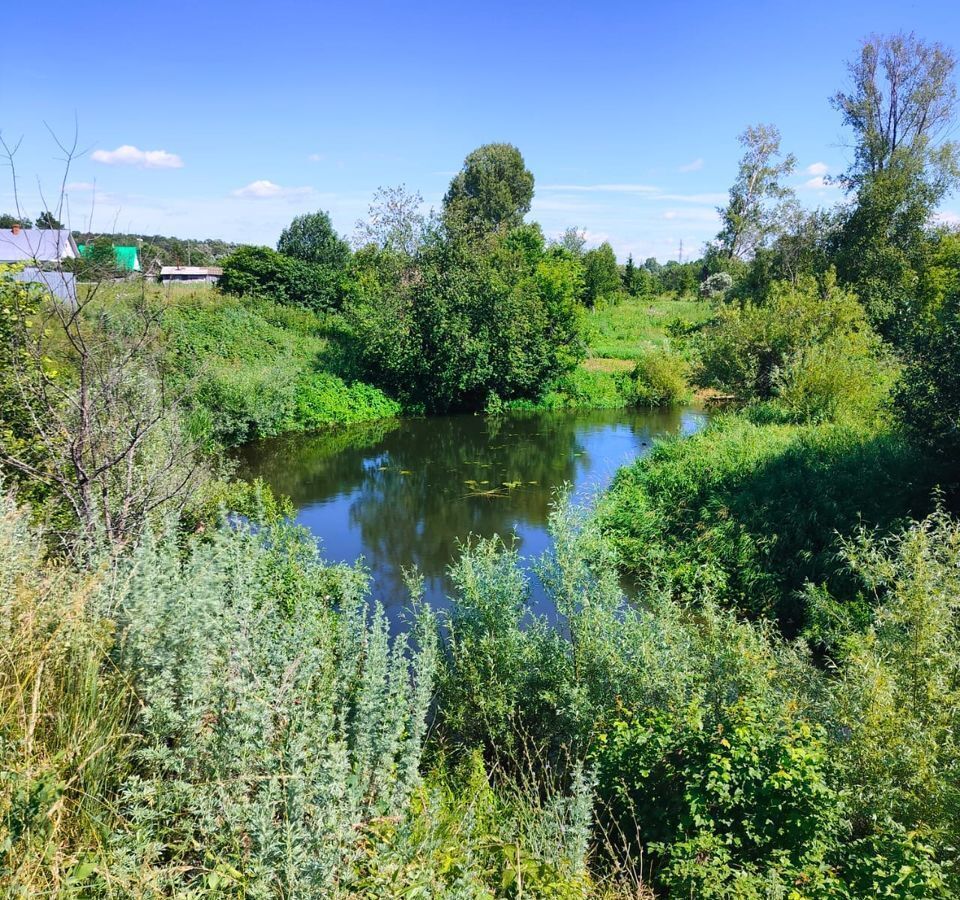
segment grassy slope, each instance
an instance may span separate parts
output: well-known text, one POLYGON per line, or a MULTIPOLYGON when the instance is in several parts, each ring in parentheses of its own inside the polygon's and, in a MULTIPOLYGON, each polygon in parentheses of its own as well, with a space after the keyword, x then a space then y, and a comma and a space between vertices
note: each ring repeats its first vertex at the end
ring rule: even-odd
POLYGON ((163 321, 167 352, 176 372, 193 379, 192 404, 197 428, 226 445, 288 432, 319 430, 331 425, 370 421, 399 415, 401 406, 377 389, 349 377, 341 370, 336 332, 328 321, 308 311, 287 307, 264 300, 248 300, 222 295, 208 287, 177 288, 172 291, 153 289, 165 302, 163 321))
POLYGON ((623 299, 619 304, 591 312, 589 319, 591 330, 589 349, 592 357, 626 360, 636 360, 646 352, 655 349, 668 350, 670 341, 667 331, 670 324, 678 319, 695 324, 706 320, 710 314, 710 305, 704 302, 691 299, 680 300, 664 297, 653 298, 631 298, 623 299))

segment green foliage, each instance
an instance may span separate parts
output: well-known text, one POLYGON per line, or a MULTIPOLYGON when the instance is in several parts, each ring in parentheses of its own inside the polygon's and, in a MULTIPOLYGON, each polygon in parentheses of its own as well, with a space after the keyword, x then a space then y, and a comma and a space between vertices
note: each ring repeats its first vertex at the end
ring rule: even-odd
POLYGON ((530 208, 534 189, 534 177, 527 168, 519 150, 511 144, 494 143, 481 146, 467 156, 460 171, 452 180, 443 201, 443 214, 446 225, 452 231, 467 234, 482 234, 492 231, 504 231, 519 227, 530 208))
POLYGON ((776 617, 787 632, 794 632, 808 621, 807 603, 796 593, 808 582, 830 581, 849 602, 857 600, 837 560, 837 533, 849 535, 862 521, 889 530, 901 516, 925 511, 938 472, 908 443, 896 435, 852 425, 789 425, 753 424, 740 416, 720 419, 697 436, 659 445, 649 457, 619 473, 600 514, 629 571, 642 581, 667 582, 676 593, 695 599, 708 596, 753 616, 776 617))
POLYGON ((916 438, 948 460, 956 460, 960 442, 960 286, 948 286, 949 295, 938 304, 938 308, 919 323, 914 332, 904 373, 896 392, 896 404, 903 420, 916 438))
POLYGON ((80 267, 80 277, 85 280, 94 281, 116 277, 119 273, 113 242, 108 236, 96 236, 86 245, 80 267))
POLYGON ((264 247, 242 246, 222 261, 223 273, 217 285, 225 293, 240 296, 250 296, 266 298, 278 303, 302 307, 319 312, 331 309, 339 303, 341 274, 337 268, 305 261, 264 247))
POLYGON ((691 392, 689 386, 689 366, 681 354, 655 350, 644 354, 637 362, 631 376, 630 392, 634 403, 639 406, 654 407, 670 405, 689 401, 691 392))
POLYGON ((793 198, 793 191, 781 184, 782 179, 791 175, 796 165, 796 160, 792 153, 780 158, 780 132, 775 126, 762 124, 748 127, 738 138, 744 152, 739 167, 738 176, 730 191, 729 201, 726 207, 720 210, 722 226, 717 239, 723 254, 730 259, 750 258, 756 250, 765 246, 775 232, 793 198))
POLYGON ((43 210, 37 218, 35 224, 37 229, 52 229, 56 230, 63 229, 64 225, 56 217, 50 210, 43 210))
POLYGON ((609 243, 605 242, 597 248, 589 251, 583 255, 584 284, 583 291, 583 299, 588 306, 593 307, 605 301, 615 300, 621 289, 621 277, 614 252, 609 243))
POLYGON ((742 307, 731 305, 720 308, 714 321, 700 333, 695 342, 700 357, 695 380, 700 384, 727 392, 742 400, 782 399, 782 406, 794 418, 831 419, 878 409, 892 384, 892 369, 856 298, 835 286, 828 273, 821 285, 803 277, 797 285, 775 282, 765 303, 748 302, 742 307))
POLYGON ((189 383, 189 397, 196 430, 217 442, 228 445, 291 431, 311 431, 327 426, 395 416, 401 407, 378 390, 360 382, 348 382, 320 367, 321 360, 329 354, 330 344, 324 322, 309 311, 292 309, 264 300, 226 298, 215 294, 202 292, 178 298, 176 303, 166 308, 164 318, 169 366, 189 383))
POLYGON ((277 245, 278 253, 334 271, 339 271, 346 267, 350 254, 349 246, 334 230, 328 212, 320 212, 298 216, 282 232, 277 245))
POLYGON ((579 264, 564 255, 546 252, 539 228, 526 226, 479 241, 463 242, 434 234, 414 260, 394 259, 395 265, 379 265, 380 254, 364 258, 355 273, 345 315, 353 333, 360 362, 366 377, 409 405, 433 411, 482 408, 492 394, 504 401, 537 397, 550 380, 573 368, 583 355, 581 312, 576 301, 579 288, 579 264))
POLYGON ((717 272, 708 276, 701 284, 699 290, 700 297, 704 299, 711 300, 723 298, 733 285, 733 277, 726 272, 717 272))
POLYGON ((638 716, 622 708, 597 738, 595 754, 601 807, 610 821, 607 826, 633 834, 659 856, 658 881, 672 893, 700 897, 765 897, 772 885, 803 884, 808 897, 828 894, 835 878, 825 863, 839 836, 841 804, 837 790, 831 785, 827 742, 824 730, 789 715, 786 707, 764 709, 771 697, 739 695, 708 707, 693 701, 683 717, 650 709, 638 716))

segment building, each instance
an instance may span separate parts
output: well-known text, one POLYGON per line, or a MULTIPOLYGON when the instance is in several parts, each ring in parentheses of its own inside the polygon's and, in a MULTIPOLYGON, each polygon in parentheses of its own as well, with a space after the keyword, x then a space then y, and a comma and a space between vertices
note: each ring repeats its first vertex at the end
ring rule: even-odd
POLYGON ((21 263, 38 265, 44 267, 57 265, 68 259, 75 259, 81 254, 70 232, 64 229, 23 229, 18 226, 8 229, 0 229, 0 264, 21 263))
POLYGON ((76 281, 74 273, 59 270, 45 271, 37 267, 26 267, 21 270, 12 273, 13 280, 18 282, 36 284, 41 286, 53 296, 68 306, 76 307, 77 303, 76 281))
POLYGON ((222 268, 218 267, 186 266, 163 266, 160 270, 159 279, 161 283, 203 283, 216 284, 222 273, 222 268))
MULTIPOLYGON (((116 267, 118 271, 124 273, 141 272, 141 263, 138 248, 134 246, 113 246, 116 267)), ((86 257, 89 245, 82 244, 78 246, 79 255, 86 257)))

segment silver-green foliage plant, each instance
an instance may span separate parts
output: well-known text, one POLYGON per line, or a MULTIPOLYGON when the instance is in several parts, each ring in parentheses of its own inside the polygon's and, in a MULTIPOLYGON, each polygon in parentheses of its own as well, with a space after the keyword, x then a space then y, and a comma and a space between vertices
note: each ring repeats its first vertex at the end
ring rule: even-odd
POLYGON ((418 621, 415 651, 403 637, 392 640, 382 608, 367 609, 365 577, 346 567, 327 568, 299 541, 279 533, 258 534, 224 531, 184 555, 172 539, 148 539, 109 580, 100 597, 104 610, 118 621, 116 662, 132 681, 139 700, 138 728, 143 739, 136 753, 136 773, 127 780, 120 803, 127 823, 115 837, 115 853, 127 878, 162 893, 217 888, 250 896, 328 896, 347 875, 358 848, 358 827, 370 818, 402 814, 419 777, 420 755, 432 685, 436 638, 428 615, 418 621))

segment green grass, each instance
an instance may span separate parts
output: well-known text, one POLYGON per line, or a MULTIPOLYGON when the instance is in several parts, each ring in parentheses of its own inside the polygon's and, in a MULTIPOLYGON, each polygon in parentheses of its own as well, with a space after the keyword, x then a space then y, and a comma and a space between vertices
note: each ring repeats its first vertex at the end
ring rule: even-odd
POLYGON ((837 556, 840 535, 851 536, 859 525, 890 531, 901 517, 928 513, 936 475, 929 461, 894 432, 862 426, 823 424, 795 425, 754 425, 743 414, 720 418, 697 436, 661 443, 650 456, 620 471, 600 510, 602 524, 613 539, 626 570, 642 583, 663 579, 678 594, 691 597, 710 596, 749 615, 776 618, 791 633, 809 623, 801 592, 806 582, 828 582, 838 595, 852 599, 845 584, 835 582, 842 565, 837 556))
POLYGON ((711 314, 710 304, 697 300, 679 300, 663 297, 653 299, 627 297, 617 304, 593 311, 589 314, 590 332, 589 348, 592 357, 637 360, 651 350, 670 348, 669 325, 677 320, 692 324, 698 324, 707 320, 711 314))
POLYGON ((169 296, 163 319, 168 355, 174 370, 195 380, 190 397, 196 428, 226 446, 288 432, 318 431, 328 426, 376 420, 400 415, 401 406, 378 389, 348 376, 337 363, 340 355, 336 328, 325 318, 308 311, 287 307, 269 301, 228 297, 206 289, 169 296))

